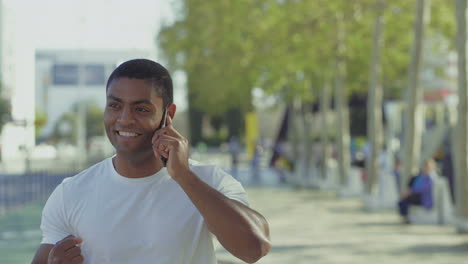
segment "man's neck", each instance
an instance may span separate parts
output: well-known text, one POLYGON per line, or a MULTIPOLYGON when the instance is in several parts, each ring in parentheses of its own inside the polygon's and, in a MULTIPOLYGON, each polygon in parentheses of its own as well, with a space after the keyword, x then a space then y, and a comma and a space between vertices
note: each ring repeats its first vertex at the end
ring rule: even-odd
POLYGON ((141 178, 153 175, 159 171, 163 168, 162 162, 153 155, 148 155, 144 157, 135 158, 134 156, 121 154, 117 153, 117 154, 113 159, 113 164, 116 171, 121 175, 125 177, 132 178, 141 178))

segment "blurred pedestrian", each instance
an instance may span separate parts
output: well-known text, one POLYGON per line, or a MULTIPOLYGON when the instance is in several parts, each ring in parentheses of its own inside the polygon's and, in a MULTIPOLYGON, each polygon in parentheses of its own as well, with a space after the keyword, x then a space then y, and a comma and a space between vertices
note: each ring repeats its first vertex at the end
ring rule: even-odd
POLYGON ((410 205, 422 206, 427 209, 431 209, 433 205, 433 196, 432 192, 433 182, 433 178, 437 177, 435 161, 430 159, 425 161, 422 169, 418 175, 411 178, 408 184, 409 188, 405 191, 401 197, 400 201, 398 202, 399 212, 403 219, 404 223, 409 223, 408 214, 408 209, 410 205))
POLYGON ((286 183, 287 179, 287 173, 288 171, 292 171, 292 163, 288 160, 287 155, 285 149, 285 142, 281 140, 282 141, 278 141, 274 148, 273 152, 277 155, 275 155, 276 158, 272 160, 272 167, 276 172, 278 176, 278 180, 280 184, 286 183))
POLYGON ((57 263, 170 263, 215 264, 216 260, 212 237, 216 237, 229 252, 246 262, 254 263, 270 250, 268 225, 264 217, 249 207, 244 189, 238 181, 217 167, 189 164, 189 141, 174 128, 172 121, 176 112, 176 106, 173 102, 172 80, 168 71, 158 63, 143 58, 125 62, 116 68, 110 76, 106 88, 107 101, 104 116, 104 123, 107 135, 117 154, 62 182, 50 196, 43 210, 41 226, 43 238, 32 263, 36 264, 57 263))
POLYGON ((252 176, 252 182, 257 183, 259 183, 261 178, 260 173, 261 153, 262 155, 263 149, 262 145, 258 140, 255 144, 254 154, 252 160, 251 164, 252 176))
POLYGON ((232 175, 236 178, 238 177, 238 167, 240 148, 240 144, 238 139, 236 136, 232 136, 230 139, 229 144, 229 150, 231 157, 231 171, 232 175))
POLYGON ((447 136, 444 140, 443 145, 443 153, 441 164, 442 162, 442 166, 441 170, 442 176, 447 178, 449 185, 450 192, 451 198, 453 203, 455 203, 455 188, 454 183, 455 185, 454 168, 454 163, 452 155, 452 146, 450 137, 447 136))
POLYGON ((401 163, 400 159, 397 158, 395 161, 395 164, 393 170, 393 174, 395 178, 396 183, 398 192, 400 192, 401 188, 402 188, 401 181, 401 163))

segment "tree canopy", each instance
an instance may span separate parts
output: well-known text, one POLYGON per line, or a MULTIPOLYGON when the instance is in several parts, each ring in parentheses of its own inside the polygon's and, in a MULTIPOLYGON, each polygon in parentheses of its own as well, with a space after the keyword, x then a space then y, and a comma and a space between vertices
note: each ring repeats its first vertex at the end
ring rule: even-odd
MULTIPOLYGON (((224 113, 233 108, 239 108, 243 113, 252 109, 251 90, 256 87, 262 88, 267 94, 278 94, 283 101, 287 102, 298 96, 306 102, 317 100, 318 90, 326 83, 331 83, 334 73, 333 65, 338 56, 344 59, 346 67, 345 85, 347 93, 366 93, 368 87, 373 23, 377 9, 375 0, 263 0, 251 1, 247 0, 225 1, 180 0, 177 13, 181 15, 173 24, 163 27, 158 36, 158 42, 171 70, 182 70, 187 74, 189 95, 195 108, 210 114, 224 113)), ((383 74, 383 84, 387 96, 398 98, 407 86, 415 2, 406 0, 388 1, 384 9, 384 22, 382 60, 383 74)), ((430 28, 427 33, 441 35, 452 47, 454 42, 455 22, 452 1, 432 0, 430 28)))

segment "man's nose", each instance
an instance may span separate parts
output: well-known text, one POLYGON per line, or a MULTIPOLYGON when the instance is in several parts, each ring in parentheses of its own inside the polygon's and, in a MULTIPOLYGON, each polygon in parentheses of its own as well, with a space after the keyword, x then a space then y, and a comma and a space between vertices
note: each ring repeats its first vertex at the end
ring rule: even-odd
POLYGON ((131 108, 127 107, 124 107, 122 111, 121 111, 119 116, 117 120, 117 122, 121 124, 121 125, 125 125, 133 123, 134 121, 133 112, 132 114, 131 108))

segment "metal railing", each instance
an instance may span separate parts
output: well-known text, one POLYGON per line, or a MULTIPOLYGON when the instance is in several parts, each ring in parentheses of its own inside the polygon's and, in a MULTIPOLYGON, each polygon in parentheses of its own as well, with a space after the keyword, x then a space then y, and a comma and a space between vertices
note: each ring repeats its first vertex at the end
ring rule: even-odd
POLYGON ((47 172, 32 172, 34 173, 16 174, 0 174, 0 216, 6 214, 10 211, 38 200, 47 198, 57 185, 62 182, 64 178, 69 177, 75 174, 74 172, 52 174, 47 172))

